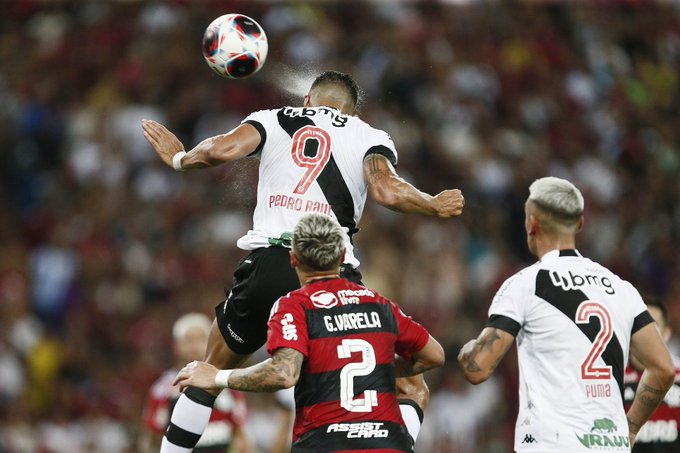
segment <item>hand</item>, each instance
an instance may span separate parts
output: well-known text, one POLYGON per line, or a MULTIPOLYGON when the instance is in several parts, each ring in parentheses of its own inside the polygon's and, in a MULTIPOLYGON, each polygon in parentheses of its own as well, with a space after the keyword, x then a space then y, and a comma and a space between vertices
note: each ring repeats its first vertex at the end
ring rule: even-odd
POLYGON ((163 125, 155 121, 154 120, 142 120, 142 127, 144 132, 144 136, 164 162, 171 167, 173 167, 172 161, 173 157, 176 153, 184 150, 184 146, 178 138, 163 125))
POLYGON ((460 190, 456 189, 449 190, 446 190, 441 192, 434 197, 436 205, 435 209, 438 217, 444 218, 448 218, 461 215, 465 204, 464 198, 460 190))
POLYGON ((200 388, 206 390, 211 390, 218 389, 215 383, 215 377, 218 371, 213 365, 205 362, 193 361, 180 370, 172 385, 179 385, 181 390, 189 386, 200 388))

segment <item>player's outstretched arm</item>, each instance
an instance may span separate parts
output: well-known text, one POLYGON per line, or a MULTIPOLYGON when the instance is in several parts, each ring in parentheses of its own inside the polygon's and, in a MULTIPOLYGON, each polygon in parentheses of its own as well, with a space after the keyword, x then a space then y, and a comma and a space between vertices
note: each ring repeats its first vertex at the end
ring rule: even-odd
POLYGON ((405 377, 418 375, 433 368, 444 366, 445 360, 445 352, 437 340, 430 336, 425 346, 419 351, 413 354, 411 360, 407 360, 399 355, 395 359, 396 373, 398 377, 405 377))
POLYGON ((153 120, 143 120, 142 125, 144 136, 164 162, 169 166, 180 170, 211 167, 247 156, 257 149, 261 141, 261 136, 255 127, 247 123, 240 125, 228 133, 211 137, 204 140, 191 150, 185 153, 184 146, 178 138, 163 125, 153 120))
POLYGON ((369 154, 364 161, 364 174, 372 197, 381 205, 398 212, 431 215, 446 218, 457 216, 462 213, 464 205, 464 197, 459 189, 445 190, 434 196, 424 193, 406 181, 397 174, 393 166, 385 156, 378 154, 369 154))
POLYGON ((478 338, 470 341, 462 347, 458 355, 458 362, 467 380, 471 383, 476 385, 483 382, 489 378, 512 344, 514 340, 514 336, 509 333, 494 327, 486 327, 482 331, 478 338))
POLYGON ((638 432, 664 398, 665 394, 673 384, 675 377, 675 368, 669 352, 654 323, 650 323, 638 330, 631 338, 631 355, 635 357, 645 369, 640 379, 633 402, 627 413, 631 444, 632 445, 638 432))
POLYGON ((273 357, 257 364, 244 369, 220 370, 208 363, 195 361, 188 364, 179 372, 173 384, 179 384, 181 389, 190 386, 196 387, 206 390, 213 390, 221 388, 230 388, 235 390, 255 392, 271 392, 292 387, 298 382, 304 357, 303 353, 291 348, 280 348, 274 353, 273 357))

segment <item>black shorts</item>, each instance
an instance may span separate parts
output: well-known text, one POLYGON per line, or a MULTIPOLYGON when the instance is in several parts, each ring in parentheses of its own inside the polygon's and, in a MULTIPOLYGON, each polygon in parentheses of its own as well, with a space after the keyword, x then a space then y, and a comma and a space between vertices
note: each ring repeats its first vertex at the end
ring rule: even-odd
MULTIPOLYGON (((279 298, 300 287, 299 281, 296 273, 290 265, 289 248, 272 246, 255 250, 241 260, 234 273, 232 287, 226 300, 215 306, 217 324, 229 348, 237 354, 251 354, 265 344, 267 336, 267 324, 272 306, 279 298)), ((361 275, 358 270, 348 265, 342 265, 341 276, 353 282, 361 284, 361 275)))

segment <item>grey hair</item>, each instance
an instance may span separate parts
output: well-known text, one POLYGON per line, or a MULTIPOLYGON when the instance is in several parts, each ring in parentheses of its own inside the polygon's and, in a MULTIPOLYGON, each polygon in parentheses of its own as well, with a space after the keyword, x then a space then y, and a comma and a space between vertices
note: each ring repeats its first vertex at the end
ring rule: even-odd
POLYGON ((183 340, 186 336, 188 331, 193 328, 199 328, 202 330, 208 335, 211 328, 211 320, 205 315, 201 313, 189 313, 182 316, 175 321, 172 332, 174 340, 178 342, 183 340))
POLYGON ((579 189, 572 183, 564 179, 550 176, 541 178, 534 181, 529 188, 529 200, 533 202, 540 208, 548 212, 568 220, 578 219, 583 214, 584 206, 584 199, 579 189))
POLYGON ((294 230, 292 240, 293 250, 300 262, 314 270, 330 270, 337 265, 343 254, 345 235, 339 224, 331 217, 319 214, 309 214, 302 217, 298 222, 294 230))

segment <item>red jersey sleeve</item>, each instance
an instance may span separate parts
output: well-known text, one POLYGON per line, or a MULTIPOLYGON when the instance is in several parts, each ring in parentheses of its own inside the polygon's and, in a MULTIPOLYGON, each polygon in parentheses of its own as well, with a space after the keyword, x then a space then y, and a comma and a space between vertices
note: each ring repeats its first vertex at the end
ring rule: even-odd
POLYGON ((268 326, 267 352, 271 355, 279 348, 292 348, 302 353, 305 357, 308 356, 308 335, 305 311, 302 304, 305 296, 300 294, 290 294, 279 299, 273 307, 268 326))
POLYGON ((421 350, 427 343, 429 339, 429 333, 424 327, 402 312, 396 304, 390 302, 396 320, 399 333, 395 347, 395 352, 406 359, 410 359, 413 354, 421 350))

